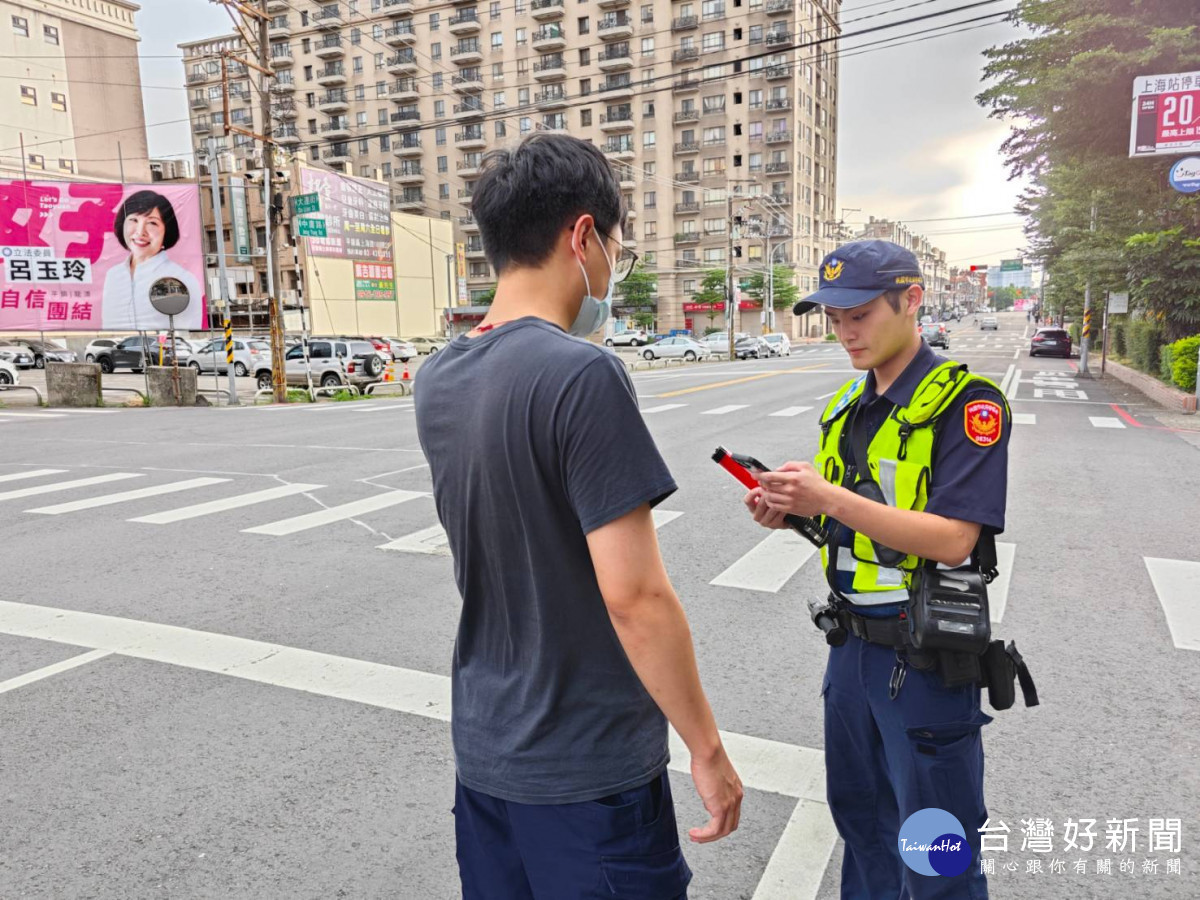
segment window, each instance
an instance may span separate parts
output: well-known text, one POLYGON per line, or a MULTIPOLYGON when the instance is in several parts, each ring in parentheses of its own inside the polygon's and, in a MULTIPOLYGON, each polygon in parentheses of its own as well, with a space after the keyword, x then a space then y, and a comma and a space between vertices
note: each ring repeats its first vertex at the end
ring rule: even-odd
POLYGON ((28 154, 28 166, 31 168, 40 169, 44 169, 45 165, 44 156, 39 154, 32 154, 28 154))
POLYGON ((383 26, 379 24, 372 25, 372 40, 378 42, 382 41, 384 34, 383 26))
POLYGON ((704 250, 704 260, 706 263, 721 264, 725 262, 725 252, 724 248, 710 248, 704 250))
POLYGON ((641 38, 641 52, 643 56, 652 56, 655 50, 655 42, 653 37, 641 38))
POLYGON ((50 25, 45 25, 43 29, 45 42, 54 45, 60 45, 60 38, 58 28, 50 25))
POLYGON ((716 52, 724 49, 725 45, 725 37, 724 32, 707 33, 703 37, 702 49, 704 53, 716 52))
MULTIPOLYGON (((379 137, 379 146, 381 151, 390 151, 391 147, 390 136, 385 134, 379 137)), ((385 166, 389 166, 391 165, 385 162, 385 166)))
POLYGON ((581 35, 589 34, 590 30, 590 21, 589 17, 578 17, 578 33, 581 35))
POLYGON ((437 173, 446 173, 448 170, 448 158, 445 156, 438 156, 436 161, 437 173))
POLYGON ((20 89, 21 101, 25 105, 37 106, 37 93, 35 88, 22 85, 20 89))
POLYGON ((653 239, 657 237, 657 222, 646 222, 644 230, 644 239, 649 240, 653 239))
POLYGON ((313 67, 310 65, 306 65, 304 68, 304 75, 305 81, 313 81, 313 67))
POLYGON ((579 60, 582 67, 590 64, 590 49, 584 48, 579 51, 579 60))
POLYGON ((726 169, 726 160, 722 157, 708 158, 703 160, 702 170, 704 175, 723 175, 726 169))
MULTIPOLYGON (((354 57, 353 60, 352 70, 354 74, 362 74, 364 70, 362 57, 354 57)), ((383 53, 375 54, 375 66, 377 70, 383 67, 383 53)))
POLYGON ((516 28, 515 37, 517 47, 522 47, 526 45, 528 40, 527 35, 527 28, 516 28))
POLYGON ((751 143, 760 142, 763 140, 763 122, 752 122, 749 126, 749 140, 751 143))
POLYGON ((51 92, 50 96, 52 109, 56 111, 66 112, 67 110, 66 94, 51 92))
POLYGON ((438 146, 446 146, 446 130, 444 127, 435 128, 435 144, 438 146))
POLYGON ((443 73, 439 72, 434 72, 432 78, 432 87, 436 90, 441 90, 443 86, 443 73))
POLYGON ((652 131, 643 132, 643 145, 644 149, 652 149, 656 147, 656 132, 652 131))
POLYGON ((644 193, 643 200, 643 205, 645 209, 649 209, 656 208, 656 191, 649 191, 644 193))
POLYGON ((643 106, 642 112, 643 118, 653 118, 655 115, 655 106, 654 101, 643 101, 642 108, 643 106))
POLYGON ((365 128, 367 125, 367 115, 366 111, 359 111, 356 115, 356 123, 359 128, 365 128))
POLYGON ((64 159, 60 158, 58 162, 59 168, 60 171, 66 173, 74 173, 75 169, 74 162, 69 159, 64 159))
POLYGON ((366 155, 369 151, 369 139, 360 139, 359 144, 359 155, 366 155))
POLYGON ((380 126, 384 126, 388 125, 388 111, 384 108, 378 109, 378 123, 380 126))
POLYGON ((13 15, 12 20, 13 31, 17 35, 23 37, 29 37, 29 27, 28 20, 24 17, 13 15))
POLYGON ((643 164, 643 173, 646 178, 650 178, 656 175, 657 167, 656 162, 647 162, 643 164))
POLYGON ((653 5, 643 5, 641 8, 641 21, 644 23, 652 23, 654 19, 653 10, 653 5))
POLYGON ((523 107, 528 105, 530 101, 530 92, 528 88, 520 88, 518 91, 518 105, 523 107))
POLYGON ((440 60, 442 57, 442 50, 440 42, 435 42, 430 45, 430 57, 434 60, 440 60))
POLYGON ((440 28, 440 14, 435 12, 430 14, 428 22, 430 32, 431 31, 438 31, 440 28))
MULTIPOLYGON (((500 120, 495 123, 495 136, 498 138, 502 138, 506 137, 506 124, 504 120, 500 120)), ((528 121, 527 119, 521 121, 528 121)))
POLYGON ((702 107, 704 114, 721 114, 725 112, 726 104, 726 99, 724 95, 719 95, 715 96, 707 96, 702 99, 702 107))
POLYGON ((527 134, 532 128, 532 123, 530 118, 526 117, 522 117, 519 121, 519 130, 521 135, 527 134))
POLYGON ((501 109, 505 107, 506 101, 505 93, 501 91, 502 92, 495 92, 493 96, 493 103, 494 109, 501 109))
POLYGON ((445 100, 436 100, 434 104, 434 112, 435 118, 445 118, 445 100))
POLYGON ((449 185, 443 182, 444 183, 439 184, 439 199, 445 200, 449 200, 449 185))
POLYGON ((501 49, 503 46, 503 36, 502 32, 493 32, 491 35, 491 47, 493 51, 501 49))
POLYGON ((580 79, 580 96, 586 96, 591 94, 591 79, 580 79))
POLYGON ((580 124, 584 127, 592 126, 592 110, 588 109, 583 109, 580 114, 580 124))
POLYGON ((351 32, 350 44, 357 46, 361 44, 361 29, 357 27, 354 27, 351 32))
POLYGON ((503 63, 493 63, 492 68, 492 77, 493 81, 503 81, 504 79, 503 63))

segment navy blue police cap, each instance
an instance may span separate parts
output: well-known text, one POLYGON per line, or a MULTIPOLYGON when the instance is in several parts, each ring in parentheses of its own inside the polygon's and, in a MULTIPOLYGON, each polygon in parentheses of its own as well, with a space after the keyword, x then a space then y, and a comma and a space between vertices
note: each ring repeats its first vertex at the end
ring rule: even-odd
POLYGON ((917 258, 912 252, 893 242, 881 240, 866 240, 847 244, 825 257, 819 270, 819 290, 795 304, 793 314, 800 315, 819 306, 848 309, 865 304, 887 291, 905 289, 915 284, 923 286, 923 278, 917 258))

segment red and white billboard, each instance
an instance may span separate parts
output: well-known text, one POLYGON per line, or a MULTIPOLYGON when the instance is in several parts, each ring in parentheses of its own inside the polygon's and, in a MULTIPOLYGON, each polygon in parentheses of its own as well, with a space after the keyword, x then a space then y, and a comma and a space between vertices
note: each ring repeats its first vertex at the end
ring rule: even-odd
POLYGON ((1200 151, 1200 71, 1167 75, 1139 76, 1134 80, 1130 146, 1130 156, 1181 155, 1200 151))
POLYGON ((138 185, 0 180, 0 332, 29 331, 152 331, 168 328, 169 318, 153 309, 149 288, 162 277, 176 278, 186 286, 192 301, 174 323, 180 330, 205 328, 204 264, 197 185, 138 185))

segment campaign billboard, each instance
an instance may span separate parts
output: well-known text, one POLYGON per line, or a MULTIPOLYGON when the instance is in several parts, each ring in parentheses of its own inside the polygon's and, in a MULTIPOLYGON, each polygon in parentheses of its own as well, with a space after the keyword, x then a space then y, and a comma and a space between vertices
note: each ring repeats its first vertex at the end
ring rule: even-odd
POLYGON ((1200 151, 1200 71, 1165 75, 1140 76, 1134 79, 1130 145, 1130 156, 1181 155, 1200 151))
POLYGON ((389 262, 393 260, 390 191, 387 185, 322 170, 306 168, 301 171, 301 185, 304 192, 318 194, 320 215, 326 225, 326 235, 322 237, 307 237, 307 252, 312 256, 389 262))
POLYGON ((161 277, 175 277, 187 286, 192 301, 174 323, 179 329, 201 329, 205 324, 204 264, 198 190, 196 185, 133 185, 40 181, 0 180, 0 331, 129 331, 166 329, 170 320, 150 304, 150 287, 161 277))

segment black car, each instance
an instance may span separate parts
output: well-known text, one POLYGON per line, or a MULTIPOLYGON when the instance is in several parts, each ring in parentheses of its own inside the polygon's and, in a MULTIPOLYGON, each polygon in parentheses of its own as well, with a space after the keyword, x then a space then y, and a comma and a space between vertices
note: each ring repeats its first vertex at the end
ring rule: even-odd
POLYGON ((1038 329, 1032 338, 1030 347, 1029 356, 1032 357, 1043 354, 1061 356, 1065 358, 1070 358, 1072 354, 1072 344, 1070 335, 1065 329, 1054 327, 1044 327, 1038 329))
POLYGON ((159 365, 160 349, 163 365, 173 365, 177 353, 180 366, 184 365, 190 357, 190 351, 182 340, 176 340, 174 352, 169 338, 161 345, 156 337, 149 336, 145 337, 133 336, 124 339, 110 349, 97 349, 95 359, 104 374, 108 374, 117 369, 129 369, 136 373, 140 372, 147 366, 145 361, 148 356, 151 366, 159 365))

